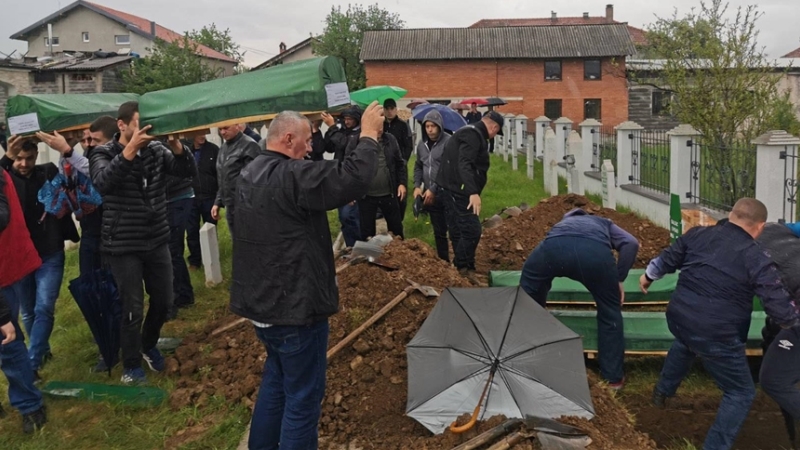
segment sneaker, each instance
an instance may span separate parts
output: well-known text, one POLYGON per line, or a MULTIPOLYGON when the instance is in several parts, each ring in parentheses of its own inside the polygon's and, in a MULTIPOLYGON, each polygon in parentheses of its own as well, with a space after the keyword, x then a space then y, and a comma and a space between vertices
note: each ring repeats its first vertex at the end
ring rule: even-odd
POLYGON ((36 429, 41 428, 47 421, 46 414, 44 405, 42 407, 35 411, 31 413, 23 415, 22 419, 23 431, 25 434, 29 434, 33 433, 36 429))
POLYGON ((663 394, 656 388, 654 388, 651 399, 651 404, 655 407, 661 409, 665 409, 667 396, 663 394))
POLYGON ((619 382, 609 383, 608 382, 608 387, 614 391, 619 392, 624 387, 625 383, 625 378, 623 377, 619 382))
POLYGON ((128 385, 143 385, 147 384, 147 379, 144 371, 140 366, 139 368, 129 369, 124 369, 123 374, 121 378, 121 383, 128 385))
POLYGON ((165 368, 165 360, 158 349, 154 347, 150 350, 141 354, 144 360, 152 371, 159 372, 163 371, 165 368))

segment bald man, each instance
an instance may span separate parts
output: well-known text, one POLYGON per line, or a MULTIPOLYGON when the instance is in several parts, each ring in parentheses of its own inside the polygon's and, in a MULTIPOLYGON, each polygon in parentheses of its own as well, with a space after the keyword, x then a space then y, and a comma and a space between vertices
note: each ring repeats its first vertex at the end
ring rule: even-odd
POLYGON ((770 319, 782 327, 789 328, 798 324, 798 312, 782 281, 777 268, 768 253, 755 242, 764 229, 767 218, 766 206, 756 199, 744 198, 736 203, 728 218, 713 226, 692 228, 650 263, 640 281, 641 290, 646 293, 651 283, 669 273, 682 270, 666 314, 668 326, 675 338, 667 356, 652 398, 654 406, 664 407, 668 397, 674 396, 681 382, 691 368, 696 355, 724 393, 715 421, 706 437, 703 450, 731 449, 746 418, 755 394, 755 388, 746 358, 745 346, 751 318, 753 297, 759 296, 770 319))

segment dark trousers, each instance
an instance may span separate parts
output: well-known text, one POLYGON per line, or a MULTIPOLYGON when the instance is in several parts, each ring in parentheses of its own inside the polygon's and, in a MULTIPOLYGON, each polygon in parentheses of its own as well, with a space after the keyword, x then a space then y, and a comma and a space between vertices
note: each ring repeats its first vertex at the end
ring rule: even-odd
POLYGON ((668 318, 667 322, 670 330, 675 338, 666 358, 656 388, 662 394, 668 397, 674 396, 680 384, 691 369, 695 356, 700 357, 705 369, 714 379, 717 385, 724 393, 719 406, 715 420, 708 432, 702 450, 726 450, 731 449, 741 428, 744 423, 755 395, 755 388, 745 352, 745 344, 737 339, 726 341, 710 340, 701 336, 694 330, 687 330, 668 318))
POLYGON ((210 223, 216 225, 218 222, 211 217, 211 210, 214 204, 214 199, 205 199, 195 198, 192 205, 186 227, 186 240, 189 251, 188 262, 191 266, 198 267, 202 266, 202 257, 199 233, 201 227, 201 223, 210 223))
POLYGON ((231 205, 231 207, 226 207, 226 210, 225 215, 229 230, 229 233, 232 241, 234 237, 234 220, 235 218, 234 209, 231 205))
POLYGON ((402 219, 400 213, 400 206, 397 198, 390 195, 386 196, 376 197, 367 196, 358 201, 360 222, 361 240, 365 241, 376 234, 376 217, 378 208, 380 208, 387 223, 388 230, 396 236, 403 237, 403 228, 402 219))
POLYGON ((337 209, 341 226, 341 230, 345 243, 347 247, 353 247, 356 241, 360 239, 360 221, 358 204, 356 203, 352 205, 348 204, 337 209))
POLYGON ((318 448, 318 426, 325 389, 327 364, 326 359, 329 327, 327 319, 308 326, 274 326, 265 328, 255 327, 255 333, 266 347, 267 357, 263 371, 262 380, 252 417, 248 444, 251 450, 309 450, 318 448))
POLYGON ((469 202, 469 197, 440 188, 439 194, 442 198, 446 216, 446 222, 454 252, 454 264, 457 269, 464 269, 475 270, 475 252, 479 243, 482 230, 479 218, 468 208, 469 202))
POLYGON ((185 248, 184 243, 187 222, 190 215, 194 200, 193 198, 188 198, 167 203, 167 214, 170 231, 169 249, 173 270, 173 303, 176 307, 194 303, 194 295, 190 277, 186 263, 184 259, 184 252, 185 248))
POLYGON ((441 193, 435 196, 435 200, 433 205, 424 207, 424 210, 428 213, 433 229, 437 254, 440 259, 449 262, 449 243, 447 237, 448 229, 445 209, 441 193))
POLYGON ((80 275, 83 276, 96 270, 102 268, 102 260, 100 250, 100 236, 86 233, 81 236, 79 248, 79 267, 80 275))
POLYGON ((800 329, 795 328, 781 330, 765 352, 760 371, 759 379, 763 390, 787 412, 796 420, 800 420, 800 389, 796 386, 800 380, 800 329))
POLYGON ((582 283, 592 295, 597 307, 598 337, 598 357, 601 374, 608 382, 616 383, 623 379, 624 344, 623 321, 621 311, 618 275, 615 259, 609 247, 590 239, 570 237, 558 237, 547 239, 539 244, 524 263, 519 286, 542 306, 546 306, 547 297, 554 277, 566 277, 582 283))
POLYGON ((106 255, 117 285, 122 304, 121 348, 124 368, 129 369, 141 367, 141 352, 150 350, 155 347, 160 335, 161 329, 166 320, 168 311, 172 307, 173 299, 172 281, 173 277, 171 259, 168 245, 164 244, 153 250, 145 252, 138 252, 120 255, 106 255), (144 290, 149 294, 150 304, 145 318, 144 314, 144 290))

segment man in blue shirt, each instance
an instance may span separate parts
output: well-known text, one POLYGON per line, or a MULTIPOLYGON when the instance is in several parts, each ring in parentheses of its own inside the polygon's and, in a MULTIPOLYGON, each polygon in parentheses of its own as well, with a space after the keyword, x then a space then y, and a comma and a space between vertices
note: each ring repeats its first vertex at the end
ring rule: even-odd
POLYGON ((636 258, 640 246, 635 237, 607 219, 590 215, 582 209, 576 209, 567 213, 548 233, 545 239, 533 251, 524 264, 519 285, 536 301, 544 307, 554 277, 566 277, 582 283, 591 293, 597 306, 599 364, 601 373, 612 389, 620 389, 624 384, 624 339, 621 306, 624 301, 623 283, 636 258), (619 251, 619 260, 615 261, 612 250, 619 251))
POLYGON ((788 328, 798 323, 798 312, 783 284, 776 266, 768 254, 756 241, 764 229, 767 216, 767 208, 757 199, 743 198, 736 203, 727 220, 715 226, 692 228, 650 263, 640 280, 641 289, 645 293, 652 282, 680 269, 680 276, 666 313, 669 328, 675 338, 653 393, 653 404, 658 407, 665 407, 666 398, 674 396, 681 382, 691 368, 696 355, 724 393, 715 421, 706 437, 703 450, 731 449, 746 418, 755 394, 755 388, 746 358, 745 345, 750 324, 754 295, 760 296, 768 316, 781 326, 788 328))

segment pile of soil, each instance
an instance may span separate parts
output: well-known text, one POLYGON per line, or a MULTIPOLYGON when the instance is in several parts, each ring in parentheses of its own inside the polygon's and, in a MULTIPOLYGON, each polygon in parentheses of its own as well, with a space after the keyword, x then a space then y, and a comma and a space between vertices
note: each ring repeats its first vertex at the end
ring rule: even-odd
POLYGON ((476 270, 484 274, 491 270, 520 270, 532 250, 543 240, 550 229, 563 218, 564 214, 575 208, 581 208, 595 215, 610 219, 616 224, 630 233, 639 240, 640 246, 634 268, 643 268, 666 247, 670 244, 669 231, 654 224, 650 221, 629 213, 623 213, 596 205, 586 197, 573 194, 546 198, 517 217, 508 217, 496 228, 484 229, 476 254, 476 270))

